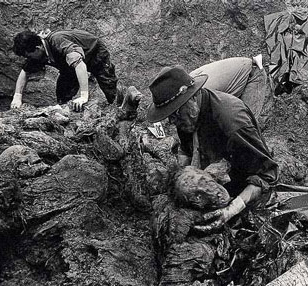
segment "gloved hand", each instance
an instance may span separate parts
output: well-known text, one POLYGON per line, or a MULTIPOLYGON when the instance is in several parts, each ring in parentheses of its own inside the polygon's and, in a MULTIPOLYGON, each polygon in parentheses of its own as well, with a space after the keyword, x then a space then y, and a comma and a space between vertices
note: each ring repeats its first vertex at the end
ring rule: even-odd
POLYGON ((74 100, 73 101, 73 110, 78 112, 82 111, 83 107, 84 104, 87 103, 88 99, 88 92, 81 92, 81 96, 78 98, 74 100))
POLYGON ((223 225, 233 217, 241 212, 246 207, 245 203, 242 198, 239 196, 233 200, 227 207, 220 209, 207 213, 203 216, 204 222, 215 219, 213 220, 215 221, 207 225, 196 225, 194 228, 201 231, 207 232, 221 228, 223 225))
POLYGON ((11 103, 11 108, 13 109, 17 109, 21 107, 22 103, 22 94, 18 93, 15 93, 13 99, 11 103))

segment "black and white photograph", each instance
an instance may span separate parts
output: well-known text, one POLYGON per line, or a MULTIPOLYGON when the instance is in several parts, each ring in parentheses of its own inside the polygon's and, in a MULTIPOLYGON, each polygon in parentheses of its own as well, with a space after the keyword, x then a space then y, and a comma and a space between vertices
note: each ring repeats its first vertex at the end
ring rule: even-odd
POLYGON ((308 286, 308 0, 0 0, 0 286, 308 286))

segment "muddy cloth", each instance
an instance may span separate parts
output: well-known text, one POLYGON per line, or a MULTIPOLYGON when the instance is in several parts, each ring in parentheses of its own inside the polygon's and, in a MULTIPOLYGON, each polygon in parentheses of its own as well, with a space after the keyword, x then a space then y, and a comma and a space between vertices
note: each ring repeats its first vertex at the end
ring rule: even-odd
POLYGON ((262 107, 264 103, 264 99, 268 96, 271 91, 267 75, 264 69, 260 70, 258 67, 253 65, 252 59, 244 57, 235 57, 231 58, 225 59, 204 65, 191 72, 190 75, 194 77, 203 74, 209 75, 208 79, 204 85, 204 88, 213 89, 228 93, 240 98, 249 106, 256 118, 258 118, 261 112, 262 107))
MULTIPOLYGON (((271 156, 254 117, 250 109, 240 100, 232 95, 217 91, 202 89, 202 104, 198 122, 198 132, 200 159, 202 169, 212 163, 224 158, 231 163, 231 170, 230 174, 231 182, 225 185, 231 196, 237 195, 249 184, 260 186, 264 192, 269 188, 269 185, 275 183, 278 178, 278 166, 274 161, 271 156)), ((178 131, 179 137, 181 141, 181 149, 187 156, 192 156, 193 150, 193 142, 192 135, 178 131)))
POLYGON ((294 11, 291 13, 287 11, 284 11, 264 16, 264 20, 266 33, 266 39, 267 49, 270 56, 270 73, 274 79, 275 83, 279 85, 284 85, 288 81, 294 84, 301 84, 308 80, 308 67, 307 46, 308 24, 307 17, 308 19, 308 12, 302 11, 294 11))
POLYGON ((117 78, 115 74, 115 66, 111 63, 109 53, 106 47, 99 38, 87 32, 78 30, 66 30, 48 33, 48 36, 42 39, 48 58, 48 62, 39 62, 31 60, 27 60, 23 68, 25 72, 30 73, 38 72, 44 68, 45 64, 50 65, 56 68, 61 72, 57 82, 57 90, 56 88, 57 99, 61 104, 71 99, 77 92, 79 88, 78 80, 74 68, 80 61, 79 56, 86 64, 88 72, 91 72, 97 80, 100 87, 106 96, 109 103, 112 103, 116 95, 116 90, 117 78))

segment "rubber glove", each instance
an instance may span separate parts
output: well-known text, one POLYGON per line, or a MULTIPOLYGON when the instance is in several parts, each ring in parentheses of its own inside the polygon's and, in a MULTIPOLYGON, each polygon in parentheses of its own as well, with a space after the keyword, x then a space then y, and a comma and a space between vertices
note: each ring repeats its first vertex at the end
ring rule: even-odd
POLYGON ((13 109, 17 109, 21 107, 22 103, 22 94, 20 93, 15 93, 13 99, 11 103, 11 108, 13 109))
POLYGON ((203 219, 205 223, 211 220, 215 220, 207 225, 200 225, 193 227, 196 229, 201 231, 208 232, 212 230, 215 230, 220 228, 233 217, 238 214, 243 210, 244 210, 246 206, 244 201, 243 200, 239 195, 238 197, 231 201, 231 202, 227 207, 210 212, 203 215, 203 219))
POLYGON ((80 97, 74 100, 73 101, 73 110, 79 112, 83 110, 83 105, 88 102, 88 92, 82 91, 80 97))

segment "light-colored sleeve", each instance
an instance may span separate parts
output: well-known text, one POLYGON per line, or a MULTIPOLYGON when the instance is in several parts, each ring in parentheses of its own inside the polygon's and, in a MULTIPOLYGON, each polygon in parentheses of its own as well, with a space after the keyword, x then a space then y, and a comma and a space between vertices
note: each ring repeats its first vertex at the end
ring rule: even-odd
POLYGON ((74 67, 74 68, 82 61, 84 57, 78 52, 71 52, 66 55, 66 61, 68 65, 74 67))
POLYGON ((240 57, 233 57, 204 65, 191 72, 190 75, 193 77, 203 74, 207 74, 208 78, 204 85, 205 89, 206 88, 212 89, 231 94, 237 97, 241 96, 245 88, 249 78, 250 73, 252 69, 252 61, 250 58, 240 57))

